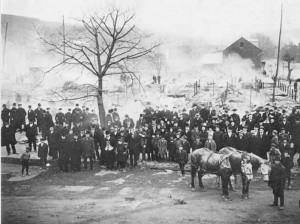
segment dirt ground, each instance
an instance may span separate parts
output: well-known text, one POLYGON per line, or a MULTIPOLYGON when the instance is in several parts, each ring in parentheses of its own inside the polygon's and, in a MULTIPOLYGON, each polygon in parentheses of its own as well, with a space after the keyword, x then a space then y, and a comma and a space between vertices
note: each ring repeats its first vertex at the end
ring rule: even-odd
POLYGON ((267 206, 272 200, 271 189, 260 179, 255 179, 250 185, 250 200, 240 200, 241 188, 239 182, 237 191, 230 193, 232 201, 223 201, 220 195, 221 191, 216 185, 216 177, 205 178, 204 183, 206 187, 204 192, 198 188, 193 193, 189 187, 190 179, 189 173, 183 178, 177 171, 165 170, 154 170, 144 166, 134 169, 129 169, 125 171, 107 171, 97 165, 93 171, 83 171, 76 173, 60 173, 54 165, 47 171, 32 179, 28 180, 13 182, 2 180, 2 223, 40 223, 145 223, 265 223, 299 223, 300 217, 299 201, 300 197, 300 174, 294 176, 293 183, 293 190, 285 191, 286 201, 285 210, 281 211, 276 208, 267 206))

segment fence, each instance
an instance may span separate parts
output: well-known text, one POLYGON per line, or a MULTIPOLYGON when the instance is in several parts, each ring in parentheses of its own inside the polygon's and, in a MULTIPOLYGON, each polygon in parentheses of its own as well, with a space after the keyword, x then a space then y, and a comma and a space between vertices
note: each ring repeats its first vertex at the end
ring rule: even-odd
MULTIPOLYGON (((277 80, 276 87, 280 89, 285 95, 296 101, 299 101, 299 92, 297 86, 297 85, 288 84, 286 81, 282 80, 278 79, 280 80, 277 80)), ((256 80, 255 83, 255 87, 256 91, 259 91, 260 89, 273 88, 274 83, 267 83, 263 82, 260 80, 256 80)))

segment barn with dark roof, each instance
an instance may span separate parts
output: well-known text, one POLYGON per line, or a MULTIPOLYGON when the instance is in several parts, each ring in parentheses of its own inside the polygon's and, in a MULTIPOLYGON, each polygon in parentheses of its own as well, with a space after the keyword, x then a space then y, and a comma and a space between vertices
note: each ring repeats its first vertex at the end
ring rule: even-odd
POLYGON ((252 61, 256 68, 260 68, 262 59, 263 51, 254 44, 243 37, 240 38, 229 46, 224 50, 223 51, 223 56, 226 57, 233 54, 237 54, 241 57, 246 59, 250 59, 252 61))

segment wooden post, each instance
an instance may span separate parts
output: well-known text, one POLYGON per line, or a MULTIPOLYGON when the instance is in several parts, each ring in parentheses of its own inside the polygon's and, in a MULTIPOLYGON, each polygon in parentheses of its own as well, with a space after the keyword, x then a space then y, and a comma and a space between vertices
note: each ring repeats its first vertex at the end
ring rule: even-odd
POLYGON ((281 11, 280 22, 280 26, 278 42, 277 55, 276 72, 274 77, 274 81, 272 97, 272 102, 275 102, 275 93, 277 77, 278 77, 279 67, 280 50, 281 41, 282 25, 282 16, 283 6, 281 3, 281 11))
POLYGON ((63 40, 63 61, 65 61, 65 28, 64 15, 63 16, 62 28, 63 40))
POLYGON ((3 52, 2 65, 3 71, 5 67, 5 61, 6 49, 7 37, 8 23, 9 22, 6 22, 5 29, 4 43, 3 48, 3 52))
POLYGON ((252 87, 250 87, 250 105, 249 106, 251 110, 252 98, 252 87))

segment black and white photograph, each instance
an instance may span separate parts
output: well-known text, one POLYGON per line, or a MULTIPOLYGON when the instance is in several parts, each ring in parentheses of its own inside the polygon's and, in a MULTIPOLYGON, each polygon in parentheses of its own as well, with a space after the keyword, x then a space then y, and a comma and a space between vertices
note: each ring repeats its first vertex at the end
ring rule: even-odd
POLYGON ((300 222, 300 1, 295 0, 1 0, 1 78, 1 223, 6 224, 100 224, 275 224, 300 222))

